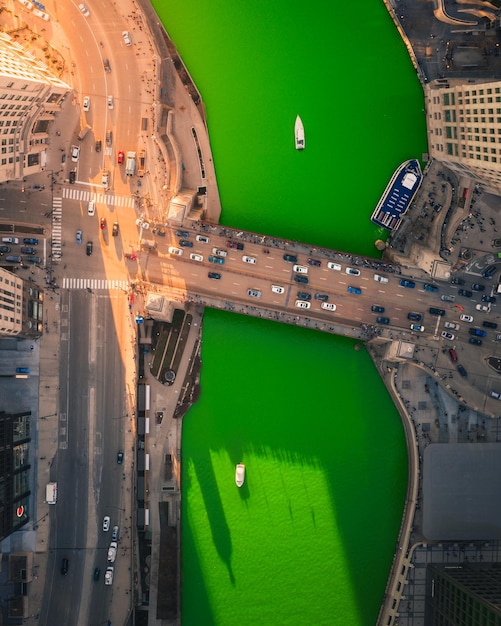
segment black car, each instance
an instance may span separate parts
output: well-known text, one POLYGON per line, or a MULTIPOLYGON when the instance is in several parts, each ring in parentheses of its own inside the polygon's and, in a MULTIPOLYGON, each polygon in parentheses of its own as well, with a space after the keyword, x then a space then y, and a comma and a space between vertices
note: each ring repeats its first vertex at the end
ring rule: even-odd
POLYGON ((377 323, 387 325, 390 323, 390 318, 386 317, 377 317, 376 319, 377 323))
POLYGON ((36 249, 32 247, 24 246, 22 246, 20 250, 22 254, 25 254, 32 255, 36 253, 36 249))
POLYGON ((385 312, 385 308, 381 306, 377 305, 375 305, 371 306, 371 312, 383 313, 385 312))
POLYGON ((88 241, 86 245, 86 252, 87 256, 91 256, 93 251, 93 243, 92 241, 88 241))
POLYGON ((23 243, 26 245, 38 245, 39 241, 37 238, 23 238, 23 243))
POLYGON ((475 337, 470 337, 469 339, 469 343, 474 345, 481 346, 482 344, 482 340, 475 337))
POLYGON ((446 312, 444 311, 446 310, 435 308, 436 307, 431 307, 430 309, 429 307, 429 312, 434 315, 440 316, 444 316, 446 312))
POLYGON ((118 222, 114 222, 112 230, 112 236, 118 236, 119 230, 119 226, 118 222))
POLYGON ((475 283, 470 287, 475 291, 480 292, 485 290, 485 286, 481 284, 475 283))
POLYGON ((465 368, 461 365, 458 365, 457 368, 458 371, 463 378, 466 378, 467 376, 467 372, 465 368))
POLYGON ((297 257, 293 255, 288 254, 284 254, 283 257, 284 260, 291 263, 297 263, 297 257))
POLYGON ((432 284, 426 283, 423 286, 424 290, 431 292, 436 292, 438 291, 438 287, 432 284))
POLYGON ((213 279, 221 279, 221 275, 220 273, 212 272, 208 272, 208 278, 213 279))
POLYGON ((311 294, 310 294, 306 292, 298 292, 297 294, 297 298, 302 300, 311 301, 312 297, 311 294))
POLYGON ((457 277, 453 277, 450 282, 453 284, 463 285, 465 284, 465 280, 461 278, 457 277))
POLYGON ((458 292, 459 295, 466 297, 472 297, 473 294, 472 291, 471 291, 464 289, 459 289, 458 292))
POLYGON ((101 572, 100 568, 96 567, 94 570, 94 572, 93 577, 94 581, 98 581, 100 577, 100 572, 101 572))
POLYGON ((307 262, 310 266, 319 267, 321 266, 321 262, 319 260, 311 258, 309 258, 308 257, 307 262))
POLYGON ((177 230, 175 234, 178 237, 185 239, 189 238, 189 232, 180 230, 177 230))
POLYGON ((488 328, 495 329, 499 326, 498 325, 497 323, 485 320, 482 322, 482 326, 488 328))
POLYGON ((69 562, 68 558, 63 558, 61 564, 61 574, 63 575, 67 575, 69 567, 69 562))
POLYGON ((484 278, 492 278, 496 271, 496 266, 494 265, 490 265, 492 266, 489 266, 484 270, 483 275, 484 278))
POLYGON ((96 153, 101 152, 102 146, 102 142, 101 140, 97 140, 95 143, 95 149, 96 153))
POLYGON ((484 302, 491 303, 495 303, 496 301, 496 297, 494 296, 483 295, 481 298, 481 301, 484 302))
POLYGON ((119 451, 117 454, 117 464, 121 465, 122 464, 123 464, 124 457, 124 453, 123 451, 119 451))
POLYGON ((193 243, 194 242, 183 239, 181 240, 179 240, 179 244, 181 247, 185 247, 189 248, 193 247, 193 243))
POLYGON ((418 322, 422 320, 422 315, 418 313, 410 312, 407 316, 409 320, 416 321, 418 322))
POLYGON ((106 73, 107 71, 107 73, 111 72, 111 67, 108 59, 106 57, 103 61, 103 65, 106 73))
POLYGON ((329 300, 329 296, 326 294, 316 293, 315 295, 315 299, 318 300, 326 302, 329 300))
POLYGON ((303 284, 308 284, 308 282, 309 282, 307 277, 302 275, 296 275, 294 278, 295 282, 303 284))
POLYGON ((7 246, 2 245, 1 247, 0 245, 0 252, 5 253, 11 252, 11 248, 7 246))
POLYGON ((70 184, 74 184, 76 180, 76 170, 71 170, 69 173, 69 182, 70 184))

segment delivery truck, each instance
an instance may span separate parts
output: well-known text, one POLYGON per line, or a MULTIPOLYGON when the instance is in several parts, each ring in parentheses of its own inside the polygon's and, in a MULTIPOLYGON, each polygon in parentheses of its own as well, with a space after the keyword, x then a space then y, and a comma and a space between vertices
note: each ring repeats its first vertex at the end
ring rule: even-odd
POLYGON ((126 175, 128 176, 132 176, 135 174, 136 162, 136 153, 132 151, 128 151, 130 152, 127 152, 126 167, 126 175))
POLYGON ((46 500, 47 504, 54 505, 56 504, 57 500, 57 482, 52 482, 47 484, 46 489, 46 500))
POLYGON ((139 153, 138 158, 138 175, 139 177, 143 177, 145 172, 145 150, 141 150, 139 153))

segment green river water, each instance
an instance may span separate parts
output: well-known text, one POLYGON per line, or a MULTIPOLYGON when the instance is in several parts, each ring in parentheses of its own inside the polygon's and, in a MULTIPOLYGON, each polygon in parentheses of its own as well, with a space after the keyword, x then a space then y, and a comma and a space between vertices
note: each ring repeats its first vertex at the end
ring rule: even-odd
MULTIPOLYGON (((400 419, 365 350, 356 351, 352 341, 308 330, 208 309, 204 317, 202 396, 184 419, 182 453, 182 619, 185 626, 303 625, 368 626, 375 623, 389 570, 401 517, 407 477, 407 457, 400 419), (234 484, 235 463, 246 463, 246 482, 240 491, 234 484)), ((347 3, 284 1, 186 0, 183 4, 157 1, 153 3, 204 98, 223 211, 220 223, 375 257, 374 240, 381 234, 368 218, 395 168, 405 159, 419 156, 427 149, 422 91, 405 49, 382 2, 347 3), (299 113, 305 126, 306 148, 301 154, 294 149, 293 125, 299 113)))

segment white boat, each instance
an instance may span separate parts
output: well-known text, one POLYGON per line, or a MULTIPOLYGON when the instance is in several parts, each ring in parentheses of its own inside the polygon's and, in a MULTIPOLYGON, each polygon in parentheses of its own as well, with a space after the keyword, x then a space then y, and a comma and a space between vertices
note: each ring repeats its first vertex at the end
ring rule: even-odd
POLYGON ((298 114, 295 121, 295 145, 297 150, 301 150, 305 148, 305 142, 304 127, 301 119, 298 114))
POLYGON ((240 487, 242 486, 245 480, 245 465, 241 463, 240 463, 236 465, 235 481, 237 486, 240 487))

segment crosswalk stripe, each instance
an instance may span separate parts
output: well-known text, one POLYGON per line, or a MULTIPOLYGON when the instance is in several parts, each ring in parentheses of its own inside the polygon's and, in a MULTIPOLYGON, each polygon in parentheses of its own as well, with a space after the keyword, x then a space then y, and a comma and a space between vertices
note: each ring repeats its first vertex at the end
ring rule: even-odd
POLYGON ((115 279, 97 279, 75 278, 70 278, 64 277, 62 285, 62 289, 87 289, 89 288, 93 290, 123 290, 128 291, 129 287, 128 281, 115 279))
POLYGON ((134 207, 134 197, 121 196, 99 191, 93 192, 86 190, 70 188, 63 188, 63 198, 71 200, 86 202, 93 200, 98 204, 102 204, 132 208, 134 207))

